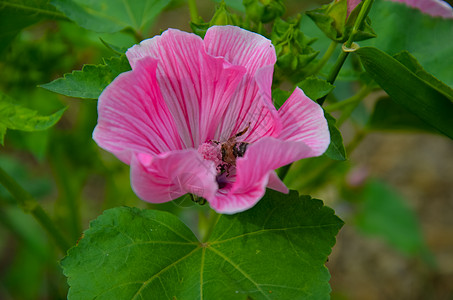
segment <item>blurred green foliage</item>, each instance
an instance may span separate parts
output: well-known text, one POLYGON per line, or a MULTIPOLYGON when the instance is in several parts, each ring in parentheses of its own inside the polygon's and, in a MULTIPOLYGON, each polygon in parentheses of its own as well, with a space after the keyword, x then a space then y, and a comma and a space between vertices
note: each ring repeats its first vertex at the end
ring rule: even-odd
MULTIPOLYGON (((162 11, 185 6, 184 1, 154 0, 147 1, 19 0, 1 0, 0 5, 0 116, 4 118, 4 103, 12 103, 8 107, 42 116, 55 116, 47 125, 54 124, 63 112, 54 113, 68 106, 57 126, 45 131, 27 132, 14 130, 28 128, 9 124, 0 118, 0 137, 9 128, 0 157, 0 166, 43 205, 65 235, 75 244, 88 224, 106 209, 124 205, 161 209, 177 214, 190 228, 196 228, 197 219, 192 211, 206 213, 206 207, 198 207, 185 197, 163 205, 154 205, 139 201, 130 188, 128 167, 109 154, 99 149, 90 137, 97 120, 96 99, 103 88, 118 74, 129 69, 123 56, 111 58, 154 32, 153 25, 162 11), (76 100, 70 97, 90 98, 92 100, 76 100), (3 103, 4 95, 14 99, 3 103), (48 89, 67 96, 57 95, 48 89), (88 82, 92 89, 86 90, 88 82)), ((314 101, 328 94, 326 110, 335 113, 337 121, 328 116, 333 146, 337 149, 320 157, 301 161, 291 166, 285 181, 289 187, 304 193, 313 193, 330 184, 335 185, 341 196, 358 211, 350 222, 368 235, 381 237, 394 247, 409 255, 427 253, 416 217, 400 197, 384 184, 369 182, 359 191, 344 182, 354 162, 335 161, 330 158, 342 160, 351 152, 369 131, 419 130, 429 128, 406 109, 386 100, 380 100, 371 111, 361 102, 366 95, 379 87, 364 70, 357 56, 351 55, 340 73, 334 88, 324 80, 341 49, 330 41, 343 41, 348 32, 346 19, 340 22, 341 28, 332 28, 327 20, 321 27, 327 35, 308 17, 297 17, 303 10, 296 5, 308 5, 299 1, 247 1, 245 8, 242 0, 226 0, 219 8, 210 22, 200 21, 193 29, 199 36, 208 27, 215 24, 239 25, 272 39, 278 56, 272 95, 277 108, 283 104, 297 83, 314 101), (338 129, 346 119, 353 125, 355 134, 344 150, 342 136, 338 129), (349 98, 357 84, 367 87, 359 98, 349 98), (284 10, 283 4, 298 8, 284 10)), ((14 198, 0 185, 0 299, 65 299, 67 291, 66 280, 55 262, 63 257, 35 220, 17 208, 14 198)), ((451 73, 453 62, 451 36, 452 20, 433 18, 399 4, 388 1, 377 1, 369 16, 378 38, 362 42, 361 46, 373 46, 392 55, 408 49, 413 55, 402 53, 395 57, 433 89, 450 99, 453 83, 451 73)), ((332 8, 324 7, 322 20, 344 16, 344 7, 332 16, 332 8)))

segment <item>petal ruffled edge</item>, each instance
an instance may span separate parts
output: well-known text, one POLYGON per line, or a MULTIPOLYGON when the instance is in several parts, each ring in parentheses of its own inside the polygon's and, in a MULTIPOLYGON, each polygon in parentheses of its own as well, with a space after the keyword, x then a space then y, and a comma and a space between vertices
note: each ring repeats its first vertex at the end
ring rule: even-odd
POLYGON ((131 183, 133 191, 143 200, 154 203, 161 203, 173 200, 187 193, 191 193, 206 199, 213 198, 218 188, 216 180, 216 173, 214 163, 203 159, 195 149, 187 149, 154 156, 148 154, 140 153, 134 155, 131 164, 131 183))
POLYGON ((277 138, 287 141, 302 141, 312 149, 310 156, 318 156, 323 154, 327 149, 330 143, 330 135, 326 118, 324 116, 324 112, 321 106, 306 96, 300 88, 296 88, 292 94, 278 111, 282 125, 282 130, 277 138))
POLYGON ((133 70, 121 74, 109 85, 105 88, 98 100, 98 123, 93 132, 93 138, 100 147, 114 154, 122 161, 129 164, 133 152, 137 152, 157 154, 183 148, 173 119, 162 97, 156 78, 157 60, 147 57, 137 62, 137 67, 133 70))
POLYGON ((224 57, 227 61, 235 65, 240 65, 246 67, 249 74, 253 76, 258 69, 267 65, 274 65, 276 61, 276 56, 275 49, 270 40, 261 35, 246 30, 236 26, 226 25, 228 26, 213 26, 208 29, 204 38, 204 42, 207 53, 211 55, 224 57))
POLYGON ((222 189, 217 192, 215 197, 207 199, 211 207, 220 213, 229 214, 237 213, 251 208, 264 196, 266 187, 268 186, 282 192, 288 191, 282 187, 283 183, 275 182, 275 174, 274 170, 278 168, 300 159, 312 156, 312 148, 300 141, 285 141, 270 137, 265 137, 250 146, 244 156, 236 160, 236 180, 229 189, 222 189))

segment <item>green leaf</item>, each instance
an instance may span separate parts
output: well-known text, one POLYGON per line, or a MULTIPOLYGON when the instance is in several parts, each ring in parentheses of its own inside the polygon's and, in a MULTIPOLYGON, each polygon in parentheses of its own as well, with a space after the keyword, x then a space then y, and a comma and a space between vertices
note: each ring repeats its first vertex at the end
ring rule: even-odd
POLYGON ((175 216, 166 212, 123 207, 108 210, 92 223, 77 246, 73 247, 61 262, 70 287, 68 298, 75 299, 245 299, 329 299, 330 289, 328 282, 330 275, 324 265, 335 241, 335 236, 343 224, 330 208, 323 206, 322 201, 305 196, 298 197, 296 192, 285 195, 269 190, 267 194, 253 209, 234 215, 220 215, 207 243, 200 243, 192 232, 175 216))
POLYGON ((359 210, 356 216, 355 225, 364 233, 380 237, 397 249, 408 255, 415 255, 424 254, 426 247, 422 236, 420 227, 415 214, 395 191, 385 184, 378 181, 371 181, 366 184, 360 198, 363 202, 359 204, 359 210))
POLYGON ((363 47, 355 51, 359 56, 366 71, 387 93, 393 100, 447 136, 453 139, 453 104, 450 99, 436 89, 392 57, 376 48, 370 47, 363 47))
POLYGON ((330 134, 331 141, 328 148, 324 154, 331 159, 343 161, 346 160, 346 152, 344 147, 341 133, 336 126, 336 120, 328 113, 324 111, 324 114, 327 121, 330 134))
POLYGON ((291 96, 292 92, 279 89, 280 88, 276 88, 272 90, 272 98, 275 106, 277 110, 282 106, 287 99, 291 96))
POLYGON ((64 18, 64 15, 57 11, 53 6, 49 4, 49 0, 0 0, 0 54, 4 51, 17 34, 23 29, 44 19, 60 19, 64 18))
POLYGON ((329 94, 335 87, 326 81, 315 76, 310 76, 299 83, 298 85, 304 92, 309 98, 315 101, 329 94))
POLYGON ((393 56, 400 62, 418 77, 425 81, 425 82, 429 84, 447 97, 453 102, 453 89, 448 86, 429 73, 425 71, 425 70, 418 62, 415 57, 410 54, 408 51, 403 51, 393 56))
POLYGON ((82 27, 91 30, 98 32, 106 32, 113 33, 127 28, 131 28, 138 32, 141 32, 147 29, 152 21, 157 17, 170 2, 170 0, 149 0, 145 1, 125 0, 102 0, 98 1, 84 0, 53 0, 50 2, 54 5, 68 17, 82 27))
MULTIPOLYGON (((353 27, 361 9, 363 3, 359 3, 349 15, 347 15, 348 0, 338 0, 322 6, 322 7, 306 12, 306 13, 313 21, 324 33, 327 37, 334 41, 344 43, 352 33, 353 27)), ((367 18, 360 29, 356 33, 355 31, 354 41, 360 41, 376 37, 376 35, 369 24, 369 19, 367 18)))
POLYGON ((66 109, 66 108, 60 110, 48 116, 38 115, 38 112, 16 104, 6 95, 0 92, 0 143, 2 146, 4 142, 4 138, 7 129, 27 131, 33 131, 44 130, 56 124, 59 120, 66 109))
POLYGON ((367 126, 370 130, 398 130, 421 131, 435 133, 439 133, 436 129, 429 125, 397 103, 388 98, 381 98, 376 103, 374 109, 367 126))
POLYGON ((453 88, 453 76, 451 76, 451 67, 453 64, 453 44, 451 41, 453 34, 453 19, 448 19, 437 17, 433 17, 423 13, 419 10, 395 1, 375 1, 371 10, 369 16, 373 22, 373 26, 378 38, 359 43, 363 46, 373 46, 391 55, 406 50, 413 54, 420 64, 430 73, 453 88))
POLYGON ((128 71, 131 69, 125 54, 120 57, 114 57, 104 60, 104 64, 96 65, 84 65, 81 71, 74 71, 71 73, 65 74, 63 78, 59 78, 49 83, 41 85, 39 86, 41 87, 54 92, 68 96, 78 98, 97 99, 107 85, 111 83, 120 73, 128 71))

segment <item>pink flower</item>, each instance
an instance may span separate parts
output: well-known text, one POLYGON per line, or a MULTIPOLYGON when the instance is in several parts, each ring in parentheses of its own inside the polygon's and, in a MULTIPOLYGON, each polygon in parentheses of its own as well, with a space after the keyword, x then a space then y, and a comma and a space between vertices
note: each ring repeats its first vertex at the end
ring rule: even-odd
POLYGON ((273 66, 276 61, 275 51, 270 41, 262 36, 233 26, 214 26, 208 30, 204 39, 192 34, 173 29, 167 30, 160 36, 145 40, 129 49, 126 54, 133 70, 122 73, 101 94, 98 105, 98 124, 92 136, 99 146, 111 152, 131 167, 131 184, 134 191, 143 200, 155 203, 170 201, 187 193, 192 193, 206 199, 212 208, 221 213, 235 213, 251 208, 262 198, 267 187, 283 192, 288 192, 287 188, 279 179, 274 170, 299 159, 321 155, 330 143, 329 131, 321 107, 306 97, 298 87, 278 112, 272 104, 271 93, 273 66))
MULTIPOLYGON (((449 18, 453 18, 453 8, 448 4, 444 1, 440 0, 393 0, 391 1, 404 3, 409 6, 418 9, 424 13, 433 16, 438 17, 449 18)), ((348 0, 348 15, 361 1, 359 0, 348 0)))

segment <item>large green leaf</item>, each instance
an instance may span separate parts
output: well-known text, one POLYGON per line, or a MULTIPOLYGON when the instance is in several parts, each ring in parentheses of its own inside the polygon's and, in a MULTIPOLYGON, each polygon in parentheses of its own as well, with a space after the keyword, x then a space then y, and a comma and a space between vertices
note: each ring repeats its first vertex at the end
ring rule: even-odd
POLYGON ((37 111, 32 110, 19 105, 15 104, 13 100, 1 92, 0 93, 0 144, 3 145, 5 133, 7 129, 30 131, 44 130, 54 125, 58 122, 66 108, 60 110, 48 116, 39 115, 37 111))
POLYGON ((65 74, 63 78, 59 78, 49 83, 41 85, 39 86, 48 90, 68 96, 78 98, 97 99, 107 85, 121 73, 131 69, 128 61, 124 54, 120 57, 113 57, 109 59, 105 59, 104 64, 96 65, 84 65, 81 71, 74 71, 71 73, 65 74))
POLYGON ((451 76, 451 67, 453 64, 453 43, 451 42, 453 35, 453 19, 436 18, 423 13, 419 10, 395 1, 376 0, 370 12, 369 16, 373 22, 373 26, 378 38, 359 43, 363 46, 373 46, 392 55, 402 51, 406 50, 413 54, 425 69, 436 77, 453 88, 453 76, 451 76))
POLYGON ((372 114, 368 122, 367 126, 370 130, 385 131, 389 130, 391 131, 395 130, 410 131, 421 131, 433 133, 439 133, 436 129, 429 125, 397 103, 387 97, 379 99, 376 103, 372 114))
POLYGON ((17 34, 24 28, 45 19, 59 19, 64 18, 64 15, 57 11, 53 6, 49 4, 49 0, 0 0, 0 53, 2 53, 17 34))
POLYGON ((453 102, 453 89, 448 86, 429 73, 425 71, 425 70, 411 54, 407 51, 403 51, 393 56, 400 62, 418 77, 420 78, 443 94, 453 102))
POLYGON ((140 1, 134 0, 101 0, 97 1, 87 0, 52 0, 51 3, 57 7, 60 11, 64 12, 66 16, 77 23, 81 27, 98 32, 116 32, 126 28, 132 28, 136 31, 141 32, 147 29, 150 24, 170 2, 170 0, 144 0, 140 1))
POLYGON ((322 201, 312 199, 308 196, 298 196, 296 192, 285 195, 269 190, 267 194, 253 209, 234 215, 220 215, 208 241, 201 244, 192 232, 175 216, 166 212, 123 207, 108 210, 92 223, 78 244, 70 250, 62 265, 70 287, 68 299, 261 299, 329 299, 330 288, 328 283, 330 275, 324 264, 335 242, 335 236, 343 224, 330 208, 323 206, 322 201))
POLYGON ((421 78, 394 58, 374 47, 363 47, 355 51, 359 56, 366 71, 387 93, 393 100, 417 116, 449 137, 453 139, 453 104, 447 96, 421 78))

